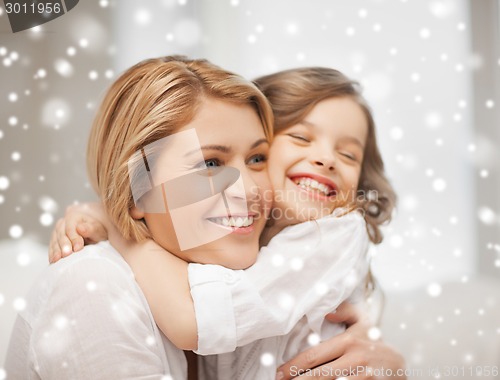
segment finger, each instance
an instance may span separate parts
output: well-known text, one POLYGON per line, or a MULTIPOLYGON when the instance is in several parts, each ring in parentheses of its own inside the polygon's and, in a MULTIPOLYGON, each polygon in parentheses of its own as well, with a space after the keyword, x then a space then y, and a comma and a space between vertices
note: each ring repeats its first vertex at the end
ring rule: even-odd
POLYGON ((297 376, 296 371, 298 369, 309 369, 314 368, 324 363, 333 359, 341 357, 345 351, 346 343, 342 344, 341 339, 337 339, 340 337, 335 337, 310 348, 302 352, 289 361, 285 363, 278 368, 278 372, 284 373, 282 379, 286 380, 291 379, 297 376))
POLYGON ((108 238, 108 232, 102 223, 99 222, 94 220, 91 224, 91 236, 89 233, 89 237, 92 241, 97 242, 105 240, 109 239, 108 238))
POLYGON ((336 323, 344 323, 349 326, 359 321, 360 317, 358 309, 350 303, 345 300, 337 309, 334 313, 330 313, 325 317, 329 322, 336 323))
POLYGON ((340 359, 324 364, 315 368, 306 370, 300 372, 300 376, 294 378, 294 380, 308 380, 312 379, 319 380, 334 379, 338 380, 343 379, 347 379, 351 380, 353 375, 355 375, 356 369, 351 367, 348 360, 343 360, 341 357, 340 359))
POLYGON ((73 250, 78 251, 83 248, 84 244, 84 239, 79 233, 77 229, 77 225, 80 224, 85 223, 85 218, 80 216, 76 218, 71 218, 73 217, 67 215, 65 218, 65 234, 67 238, 70 242, 73 250))
POLYGON ((106 230, 101 223, 97 222, 90 221, 85 223, 77 225, 77 232, 80 233, 83 238, 85 244, 94 244, 101 241, 106 240, 108 238, 106 230))
POLYGON ((71 242, 66 235, 65 230, 65 223, 64 219, 60 219, 56 225, 55 231, 56 233, 56 240, 58 245, 61 252, 61 256, 64 257, 68 256, 72 251, 72 246, 71 242))
POLYGON ((58 243, 57 244, 56 230, 54 229, 51 235, 51 237, 49 245, 49 263, 54 263, 58 261, 61 257, 61 252, 58 243))

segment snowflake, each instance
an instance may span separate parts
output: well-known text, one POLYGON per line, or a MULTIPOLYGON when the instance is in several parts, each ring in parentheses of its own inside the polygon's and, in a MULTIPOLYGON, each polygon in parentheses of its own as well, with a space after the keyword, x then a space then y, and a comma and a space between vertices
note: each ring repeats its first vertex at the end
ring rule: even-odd
POLYGON ((433 188, 436 192, 442 192, 446 189, 447 185, 445 180, 441 178, 436 178, 433 182, 432 184, 433 188))
POLYGON ((5 190, 9 188, 10 182, 8 178, 4 176, 0 176, 0 190, 5 190))
POLYGON ((55 70, 62 76, 65 77, 69 77, 73 75, 74 70, 72 65, 67 60, 63 59, 59 59, 55 61, 54 66, 55 70))
POLYGON ((23 311, 26 307, 27 304, 26 303, 25 299, 21 297, 17 297, 19 298, 15 298, 13 302, 13 306, 14 310, 19 311, 17 312, 23 311))
POLYGON ((442 292, 442 288, 440 284, 436 283, 432 283, 428 285, 427 289, 427 293, 432 297, 436 297, 440 296, 442 292))
POLYGON ((23 230, 21 226, 17 225, 12 225, 9 229, 9 236, 10 234, 11 238, 16 239, 20 238, 23 234, 23 230))
POLYGON ((52 225, 53 224, 54 218, 52 214, 48 213, 42 213, 40 216, 39 221, 42 226, 47 227, 52 225))
POLYGON ((28 266, 31 262, 31 258, 29 254, 22 252, 17 255, 17 264, 22 267, 28 266))
POLYGON ((492 225, 496 222, 497 218, 496 214, 495 213, 491 208, 484 206, 479 208, 478 212, 478 216, 481 222, 487 225, 492 225))
POLYGON ((274 356, 273 354, 269 353, 263 353, 261 356, 261 363, 263 366, 268 367, 274 364, 275 361, 274 356))

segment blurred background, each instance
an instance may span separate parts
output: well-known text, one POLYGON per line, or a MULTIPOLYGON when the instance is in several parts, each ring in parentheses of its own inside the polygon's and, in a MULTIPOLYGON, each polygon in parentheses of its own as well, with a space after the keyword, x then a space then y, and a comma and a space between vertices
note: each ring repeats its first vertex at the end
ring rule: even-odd
POLYGON ((203 57, 249 78, 292 67, 317 65, 335 68, 360 81, 376 118, 378 137, 388 174, 399 195, 399 206, 392 222, 385 229, 385 241, 372 252, 373 269, 387 300, 381 326, 384 338, 404 353, 409 369, 419 370, 409 378, 445 378, 446 367, 465 367, 465 378, 495 378, 487 366, 500 366, 500 9, 499 0, 353 0, 349 1, 263 0, 86 0, 58 19, 30 30, 13 34, 3 4, 0 13, 0 379, 7 377, 1 368, 15 313, 25 307, 24 296, 47 263, 47 245, 52 228, 69 203, 96 200, 85 173, 86 141, 91 122, 105 90, 123 70, 145 58, 173 54, 203 57))

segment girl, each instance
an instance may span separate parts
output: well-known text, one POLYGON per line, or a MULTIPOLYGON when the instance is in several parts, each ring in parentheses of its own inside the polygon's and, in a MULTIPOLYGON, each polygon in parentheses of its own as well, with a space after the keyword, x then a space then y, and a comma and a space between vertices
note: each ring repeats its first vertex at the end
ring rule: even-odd
MULTIPOLYGON (((339 208, 357 208, 364 213, 371 241, 377 243, 381 241, 379 225, 389 219, 394 200, 394 194, 384 175, 382 161, 375 141, 374 124, 369 109, 359 94, 354 83, 335 70, 320 68, 287 70, 256 80, 271 102, 276 119, 276 137, 270 151, 269 166, 273 187, 276 192, 271 224, 264 233, 264 241, 272 241, 263 250, 256 264, 245 272, 231 272, 223 268, 212 268, 212 273, 232 277, 232 281, 209 280, 217 286, 206 286, 206 269, 194 264, 190 265, 189 275, 198 323, 198 352, 209 353, 231 351, 235 347, 268 336, 288 334, 284 337, 267 339, 239 349, 234 353, 206 358, 203 363, 206 374, 220 378, 269 378, 275 363, 283 363, 307 345, 308 332, 324 333, 323 316, 351 293, 357 283, 356 279, 366 270, 364 236, 364 226, 355 212, 343 216, 319 219, 316 223, 301 223, 279 233, 284 227, 331 214, 346 213, 339 208), (294 311, 271 308, 290 275, 289 268, 271 268, 282 259, 302 259, 309 267, 293 280, 294 311), (218 305, 217 294, 221 300, 229 295, 233 301, 232 306, 221 307, 216 313, 219 317, 207 318, 205 299, 218 305), (273 362, 268 367, 257 365, 262 353, 274 353, 273 362), (235 331, 220 323, 220 317, 231 315, 235 331), (306 292, 311 281, 319 277, 323 282, 317 282, 316 292, 306 292), (317 244, 309 255, 303 252, 306 243, 317 244), (339 283, 338 278, 349 274, 352 283, 339 283), (335 284, 341 288, 340 292, 327 292, 335 284), (333 254, 328 255, 332 247, 343 247, 333 254), (247 296, 256 290, 260 291, 254 299, 247 296), (252 308, 254 321, 248 315, 249 304, 252 308), (282 258, 276 258, 274 252, 285 252, 282 258)), ((136 274, 144 274, 138 280, 152 305, 156 302, 165 306, 170 288, 157 285, 162 281, 151 274, 151 269, 159 267, 160 258, 148 260, 141 255, 130 255, 128 260, 136 274)), ((172 326, 171 308, 155 314, 155 319, 165 333, 172 326)), ((220 165, 224 161, 219 157, 209 157, 207 165, 220 165)), ((159 278, 172 268, 165 265, 165 271, 157 271, 159 278)), ((135 217, 144 218, 148 213, 137 213, 135 217)))

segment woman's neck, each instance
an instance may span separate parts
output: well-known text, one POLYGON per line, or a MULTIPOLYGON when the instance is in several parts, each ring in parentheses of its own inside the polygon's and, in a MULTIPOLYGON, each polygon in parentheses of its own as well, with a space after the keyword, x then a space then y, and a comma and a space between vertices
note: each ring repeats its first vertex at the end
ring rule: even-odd
POLYGON ((273 220, 269 222, 268 223, 264 229, 260 237, 259 243, 260 247, 262 247, 267 246, 271 239, 287 226, 287 225, 283 223, 279 223, 279 221, 273 220))

